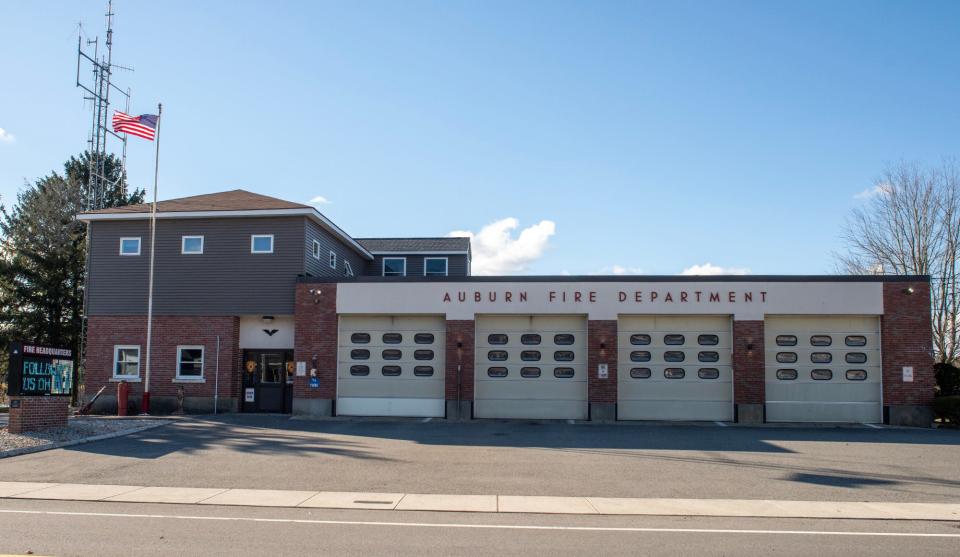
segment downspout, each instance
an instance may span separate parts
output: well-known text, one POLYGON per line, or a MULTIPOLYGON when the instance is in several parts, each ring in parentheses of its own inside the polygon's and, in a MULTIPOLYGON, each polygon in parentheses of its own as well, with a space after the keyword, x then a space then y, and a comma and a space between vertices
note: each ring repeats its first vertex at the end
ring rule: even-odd
POLYGON ((220 349, 221 339, 220 335, 217 335, 216 342, 215 384, 214 399, 214 415, 216 415, 218 410, 218 398, 219 390, 218 386, 219 380, 219 367, 220 349))

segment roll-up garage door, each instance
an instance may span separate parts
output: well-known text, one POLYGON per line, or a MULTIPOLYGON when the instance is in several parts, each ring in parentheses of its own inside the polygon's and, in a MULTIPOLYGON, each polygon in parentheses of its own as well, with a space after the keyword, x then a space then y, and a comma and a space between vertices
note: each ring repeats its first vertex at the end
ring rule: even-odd
POLYGON ((578 316, 478 316, 476 322, 476 354, 474 415, 478 418, 583 419, 588 417, 586 364, 587 358, 586 319, 578 316))
POLYGON ((337 414, 360 416, 408 416, 441 417, 445 414, 444 392, 445 322, 443 317, 423 316, 346 316, 340 316, 338 361, 337 414))
POLYGON ((827 422, 876 423, 882 421, 881 393, 881 367, 879 318, 864 316, 807 316, 769 317, 765 321, 765 360, 766 420, 772 422, 827 422))
POLYGON ((657 420, 728 421, 733 419, 732 389, 731 325, 729 316, 620 316, 618 324, 618 420, 657 420))

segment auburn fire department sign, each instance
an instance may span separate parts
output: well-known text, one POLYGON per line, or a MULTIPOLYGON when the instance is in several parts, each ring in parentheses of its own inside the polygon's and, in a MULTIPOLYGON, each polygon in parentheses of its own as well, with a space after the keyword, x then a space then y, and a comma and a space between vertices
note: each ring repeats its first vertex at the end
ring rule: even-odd
POLYGON ((74 351, 68 348, 52 347, 20 342, 14 342, 10 344, 9 361, 8 392, 12 396, 68 396, 72 394, 74 379, 74 351))

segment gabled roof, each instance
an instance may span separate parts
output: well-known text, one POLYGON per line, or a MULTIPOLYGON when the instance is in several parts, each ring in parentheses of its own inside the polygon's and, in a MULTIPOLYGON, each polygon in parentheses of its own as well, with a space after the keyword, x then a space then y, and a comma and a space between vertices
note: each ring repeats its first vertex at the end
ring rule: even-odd
POLYGON ((464 237, 429 237, 425 238, 356 238, 357 242, 372 253, 459 253, 470 254, 470 238, 464 237))
MULTIPOLYGON (((229 191, 158 201, 157 206, 157 212, 233 211, 284 209, 312 209, 311 206, 295 203, 239 189, 229 191)), ((138 213, 151 212, 152 205, 147 203, 84 212, 83 215, 138 213)))

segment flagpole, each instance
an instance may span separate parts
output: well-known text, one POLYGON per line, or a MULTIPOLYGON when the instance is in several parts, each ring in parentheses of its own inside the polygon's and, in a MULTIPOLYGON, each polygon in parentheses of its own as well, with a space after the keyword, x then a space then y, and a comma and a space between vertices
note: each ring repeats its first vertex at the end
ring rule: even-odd
POLYGON ((151 361, 152 334, 153 295, 155 251, 156 221, 158 184, 159 153, 160 141, 160 128, 162 116, 162 103, 158 103, 158 109, 156 127, 155 166, 154 184, 150 223, 150 253, 148 287, 147 328, 145 370, 144 388, 142 397, 141 414, 147 416, 150 412, 150 383, 151 361))

